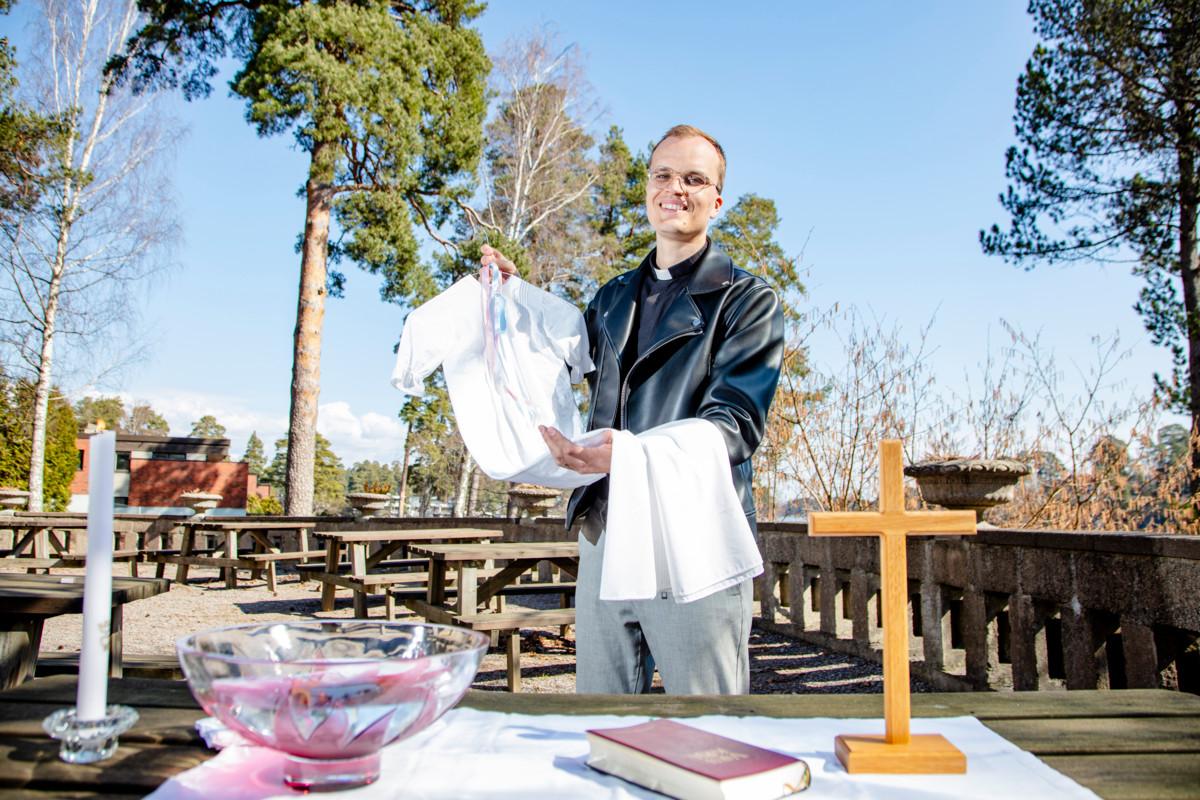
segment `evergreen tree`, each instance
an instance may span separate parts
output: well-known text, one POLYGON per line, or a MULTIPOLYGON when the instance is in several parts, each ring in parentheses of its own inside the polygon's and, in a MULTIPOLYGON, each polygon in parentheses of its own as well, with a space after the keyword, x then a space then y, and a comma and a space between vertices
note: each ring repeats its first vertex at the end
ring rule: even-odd
MULTIPOLYGON (((320 513, 330 513, 339 511, 343 507, 345 499, 345 472, 341 459, 333 452, 330 441, 318 432, 316 438, 316 456, 312 481, 315 491, 315 512, 320 513)), ((263 482, 282 492, 286 504, 287 439, 276 439, 274 458, 263 474, 263 482)))
MULTIPOLYGON (((14 71, 17 65, 16 54, 6 36, 0 36, 0 222, 7 222, 11 213, 27 210, 35 204, 51 174, 46 168, 46 154, 53 145, 61 139, 63 128, 61 119, 41 115, 14 99, 14 94, 18 84, 14 71)), ((14 0, 0 0, 0 14, 7 15, 14 0)))
POLYGON ((599 238, 599 247, 590 270, 599 286, 618 274, 636 267, 655 244, 655 234, 646 217, 645 208, 646 181, 649 165, 649 149, 644 153, 634 155, 624 140, 621 128, 612 126, 601 146, 598 167, 598 179, 593 188, 591 218, 593 230, 599 238))
POLYGON ((263 443, 254 430, 247 441, 246 450, 242 460, 247 464, 249 473, 253 475, 261 480, 266 469, 266 464, 263 443))
MULTIPOLYGON (((35 392, 34 384, 26 380, 9 381, 0 374, 0 486, 8 486, 28 490, 29 461, 32 450, 32 434, 35 392)), ((75 441, 77 433, 77 422, 71 406, 56 388, 52 393, 49 405, 42 504, 45 511, 64 511, 70 500, 70 485, 79 466, 79 456, 75 441)))
POLYGON ((348 492, 361 492, 368 491, 367 487, 376 487, 388 486, 391 493, 399 488, 399 461, 392 464, 385 464, 371 460, 355 463, 346 472, 346 487, 348 492))
MULTIPOLYGON (((203 415, 200 419, 192 423, 191 437, 218 438, 224 437, 226 433, 226 428, 218 422, 214 416, 210 415, 203 415)), ((261 441, 259 444, 261 452, 261 441)))
POLYGON ((107 430, 117 431, 121 429, 125 416, 125 410, 122 400, 118 397, 85 397, 76 402, 74 409, 74 413, 78 421, 80 435, 82 435, 87 427, 102 421, 107 430))
POLYGON ((145 435, 169 435, 169 423, 147 403, 135 404, 130 410, 126 411, 123 401, 117 396, 105 396, 80 398, 74 405, 74 415, 77 420, 81 436, 88 427, 102 420, 106 429, 128 434, 145 435))
POLYGON ((148 404, 135 404, 122 421, 120 428, 122 432, 137 435, 160 435, 165 436, 170 434, 169 423, 148 404))
MULTIPOLYGON (((1132 259, 1145 284, 1136 306, 1155 343, 1169 347, 1174 363, 1171 377, 1154 376, 1158 392, 1178 409, 1191 413, 1193 438, 1200 430, 1200 253, 1197 242, 1200 207, 1200 5, 1193 0, 1148 0, 1134 4, 1112 0, 1030 0, 1029 9, 1040 39, 1017 85, 1014 123, 1017 143, 1006 154, 1007 191, 999 198, 1011 220, 1006 231, 997 224, 979 234, 983 250, 1024 266, 1077 260, 1132 259)), ((1191 465, 1200 470, 1200 450, 1192 450, 1191 465)))
POLYGON ((724 249, 738 267, 757 273, 775 287, 783 301, 786 316, 791 321, 798 319, 800 312, 799 304, 806 291, 799 277, 797 258, 787 256, 781 245, 775 239, 780 221, 774 201, 754 194, 740 196, 732 208, 722 213, 711 230, 712 239, 724 249))
POLYGON ((231 55, 241 63, 230 87, 247 101, 247 118, 263 136, 293 131, 298 145, 309 154, 304 231, 301 244, 301 286, 295 335, 288 453, 286 507, 289 514, 310 514, 314 499, 313 473, 318 460, 316 431, 321 334, 326 293, 343 287, 344 275, 327 272, 327 258, 347 258, 384 277, 384 293, 403 298, 410 287, 426 284, 413 225, 421 225, 439 241, 436 229, 471 192, 467 181, 479 157, 486 106, 485 77, 490 67, 478 33, 467 26, 484 8, 472 0, 427 0, 412 4, 378 0, 332 3, 297 0, 185 0, 146 0, 140 5, 149 20, 131 42, 128 56, 113 61, 112 68, 131 76, 136 87, 180 83, 187 98, 206 95, 221 59, 231 55), (331 221, 336 218, 343 234, 330 244, 331 221))

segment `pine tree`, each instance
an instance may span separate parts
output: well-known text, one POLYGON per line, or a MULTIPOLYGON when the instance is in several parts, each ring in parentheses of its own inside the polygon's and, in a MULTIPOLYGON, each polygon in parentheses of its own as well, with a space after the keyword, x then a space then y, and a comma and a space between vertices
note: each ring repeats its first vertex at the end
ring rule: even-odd
POLYGON ((256 431, 253 431, 247 441, 245 453, 242 460, 248 465, 248 471, 257 478, 262 479, 266 468, 265 456, 262 441, 257 435, 256 431))
POLYGON ((148 0, 140 5, 149 20, 131 43, 129 55, 113 61, 112 68, 131 77, 136 87, 181 84, 188 99, 208 94, 220 60, 231 55, 241 62, 231 89, 247 101, 247 118, 263 136, 292 131, 300 147, 309 154, 304 231, 301 246, 300 293, 295 334, 288 452, 286 506, 289 515, 311 514, 314 500, 313 471, 318 459, 316 432, 321 335, 326 294, 341 291, 346 276, 327 270, 328 258, 346 258, 384 277, 384 292, 400 297, 408 287, 428 284, 413 226, 422 225, 432 238, 443 241, 436 229, 471 194, 468 181, 481 153, 488 61, 479 34, 468 25, 484 8, 472 0, 426 0, 418 5, 377 0, 348 3, 316 3, 299 0, 233 0, 229 2, 148 0), (335 219, 343 234, 330 244, 330 229, 335 219))
POLYGON ((192 429, 189 435, 193 437, 218 438, 224 437, 226 433, 226 428, 218 422, 214 416, 210 415, 203 415, 200 419, 192 423, 192 429))
MULTIPOLYGON (((1168 347, 1174 359, 1171 376, 1154 375, 1158 393, 1178 410, 1191 413, 1193 443, 1200 432, 1200 249, 1197 242, 1200 213, 1200 5, 1193 0, 1151 0, 1125 4, 1110 0, 1030 0, 1029 9, 1040 39, 1017 85, 1014 123, 1018 143, 1006 151, 1007 190, 999 199, 1011 219, 1006 231, 999 224, 979 233, 983 250, 1025 267, 1069 261, 1134 260, 1134 273, 1146 280, 1136 306, 1154 343, 1168 347)), ((1194 444, 1190 459, 1194 470, 1200 470, 1200 451, 1194 444)))

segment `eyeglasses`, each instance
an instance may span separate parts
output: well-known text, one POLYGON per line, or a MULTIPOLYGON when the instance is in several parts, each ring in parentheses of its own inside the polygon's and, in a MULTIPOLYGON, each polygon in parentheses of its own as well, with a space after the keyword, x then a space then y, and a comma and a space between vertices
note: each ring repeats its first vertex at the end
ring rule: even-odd
POLYGON ((686 191, 698 192, 709 186, 716 186, 716 183, 700 172, 692 172, 682 173, 666 167, 653 169, 649 173, 649 185, 656 189, 665 189, 672 186, 678 178, 686 191))

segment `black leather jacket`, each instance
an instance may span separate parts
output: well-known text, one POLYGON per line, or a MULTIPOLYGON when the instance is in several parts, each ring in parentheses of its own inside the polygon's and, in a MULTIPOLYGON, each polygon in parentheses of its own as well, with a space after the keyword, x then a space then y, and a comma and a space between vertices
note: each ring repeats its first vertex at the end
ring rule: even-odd
MULTIPOLYGON (((762 279, 739 268, 713 243, 692 273, 686 291, 678 296, 655 327, 652 344, 629 369, 623 386, 621 357, 634 330, 635 308, 639 289, 638 270, 623 273, 601 287, 585 311, 591 356, 596 368, 587 375, 590 389, 589 430, 612 427, 638 433, 667 422, 696 417, 714 422, 723 435, 728 449, 734 484, 748 517, 754 524, 751 457, 760 442, 779 377, 783 352, 784 322, 781 303, 775 291, 762 279)), ((566 514, 567 528, 593 508, 599 487, 607 480, 574 490, 566 514)))

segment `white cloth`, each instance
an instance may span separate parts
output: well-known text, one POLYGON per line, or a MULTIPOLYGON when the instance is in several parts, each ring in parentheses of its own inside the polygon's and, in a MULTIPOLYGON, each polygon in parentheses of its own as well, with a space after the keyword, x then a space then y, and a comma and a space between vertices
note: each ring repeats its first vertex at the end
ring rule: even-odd
POLYGON ((600 599, 618 601, 648 599, 668 589, 677 603, 694 601, 762 573, 762 558, 733 484, 725 442, 715 424, 695 418, 663 424, 635 436, 625 431, 614 431, 600 599))
POLYGON ((409 395, 423 392, 423 379, 441 364, 460 433, 477 464, 492 478, 566 488, 588 485, 604 476, 581 474, 557 465, 536 426, 552 425, 573 441, 590 447, 611 431, 614 440, 600 600, 645 600, 669 589, 677 603, 694 601, 762 573, 761 557, 733 485, 726 446, 715 425, 699 418, 672 422, 637 435, 606 429, 584 433, 570 384, 591 370, 586 327, 576 307, 515 277, 493 287, 468 276, 409 314, 404 326, 391 383, 409 395))
POLYGON ((603 475, 584 475, 559 466, 550 454, 537 425, 551 425, 575 442, 592 445, 600 434, 586 434, 570 386, 592 370, 585 320, 573 305, 513 276, 493 292, 487 291, 474 276, 468 276, 411 312, 405 320, 391 383, 405 394, 424 394, 424 378, 442 365, 457 424, 469 451, 484 472, 496 480, 527 482, 558 488, 574 488, 595 482, 603 475), (490 360, 485 349, 485 337, 490 336, 493 316, 505 327, 503 334, 492 339, 495 347, 490 360))
MULTIPOLYGON (((412 800, 496 798, 578 798, 582 800, 624 800, 662 796, 593 770, 584 765, 589 750, 584 730, 637 724, 650 718, 639 716, 510 715, 456 708, 425 732, 382 750, 382 774, 376 784, 336 794, 347 800, 380 800, 401 797, 412 800)), ((1017 798, 1024 800, 1092 798, 1096 795, 999 736, 972 717, 912 719, 913 733, 940 733, 967 755, 966 775, 848 775, 832 753, 835 734, 882 734, 883 722, 877 719, 771 719, 759 717, 706 716, 678 720, 685 724, 805 759, 812 773, 812 787, 800 797, 810 800, 885 800, 1017 798)), ((282 786, 282 755, 262 747, 230 746, 208 761, 168 780, 150 796, 155 800, 196 800, 219 797, 223 800, 259 800, 300 796, 282 786)))

